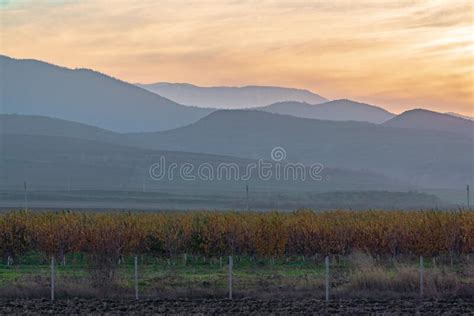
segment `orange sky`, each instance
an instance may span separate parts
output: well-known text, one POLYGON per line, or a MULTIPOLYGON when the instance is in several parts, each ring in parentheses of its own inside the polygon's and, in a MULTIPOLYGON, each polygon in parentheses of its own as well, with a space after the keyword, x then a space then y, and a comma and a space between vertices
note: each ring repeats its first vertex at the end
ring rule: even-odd
POLYGON ((379 105, 397 113, 410 108, 422 107, 444 112, 451 111, 473 116, 474 38, 473 22, 474 6, 470 1, 302 1, 198 0, 194 1, 174 0, 147 1, 111 0, 74 0, 64 1, 0 0, 0 53, 17 58, 34 58, 65 66, 91 68, 130 82, 188 82, 200 85, 244 85, 251 84, 289 86, 309 89, 330 99, 347 98, 379 105))

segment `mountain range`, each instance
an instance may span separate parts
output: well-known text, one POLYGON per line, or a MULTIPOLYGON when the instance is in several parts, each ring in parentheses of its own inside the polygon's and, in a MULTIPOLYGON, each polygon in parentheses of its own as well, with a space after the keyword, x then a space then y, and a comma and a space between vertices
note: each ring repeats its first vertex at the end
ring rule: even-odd
MULTIPOLYGON (((7 161, 33 161, 38 160, 60 166, 56 160, 70 163, 84 154, 98 161, 104 156, 121 157, 122 162, 130 168, 140 166, 144 174, 145 166, 136 162, 163 152, 180 152, 180 161, 195 162, 196 155, 202 155, 201 161, 263 160, 272 161, 271 151, 278 146, 286 150, 284 162, 300 162, 308 166, 315 163, 320 163, 330 170, 341 170, 337 177, 320 185, 321 190, 335 189, 341 183, 348 183, 348 188, 361 187, 372 177, 369 183, 383 183, 379 187, 395 186, 396 182, 405 183, 404 187, 458 187, 471 181, 473 176, 472 157, 472 139, 444 131, 430 131, 408 128, 400 128, 361 122, 342 122, 307 119, 252 110, 219 110, 191 125, 164 132, 122 134, 83 124, 48 117, 13 115, 0 115, 0 150, 7 161), (12 156, 14 144, 23 150, 21 155, 12 156), (111 155, 109 148, 114 148, 111 155)), ((1 170, 11 170, 15 168, 9 167, 1 170)))
POLYGON ((209 103, 206 108, 178 104, 182 97, 193 98, 193 94, 166 94, 171 100, 136 86, 95 71, 86 69, 70 69, 35 60, 19 60, 0 55, 0 76, 4 79, 0 88, 0 114, 11 114, 34 115, 53 117, 91 125, 118 132, 147 132, 167 130, 187 125, 193 123, 219 108, 229 106, 224 100, 231 100, 243 106, 255 108, 264 105, 261 110, 298 116, 323 119, 368 121, 377 123, 392 117, 390 113, 377 107, 346 100, 339 100, 330 102, 316 94, 303 90, 285 88, 252 86, 237 88, 222 87, 208 88, 200 88, 190 85, 163 85, 167 87, 180 87, 187 91, 184 87, 193 87, 199 91, 205 91, 205 95, 209 103), (288 102, 273 104, 273 102, 286 100, 291 98, 313 103, 312 105, 304 103, 288 102), (314 103, 323 103, 317 108, 314 103))
POLYGON ((222 205, 240 205, 243 182, 225 182, 152 181, 148 176, 148 168, 158 157, 165 156, 171 163, 195 165, 208 162, 215 166, 221 163, 234 163, 241 167, 262 160, 270 162, 276 168, 271 153, 276 147, 284 152, 282 163, 302 163, 307 168, 316 162, 324 165, 324 181, 317 183, 274 181, 266 182, 253 176, 248 183, 259 195, 260 202, 293 200, 292 205, 305 206, 306 201, 321 203, 322 197, 299 196, 299 192, 370 191, 378 190, 399 191, 429 188, 451 190, 464 187, 474 179, 474 121, 452 114, 416 109, 396 115, 376 106, 344 99, 330 101, 310 91, 286 88, 250 86, 237 88, 227 87, 204 88, 186 84, 156 84, 143 88, 91 70, 65 68, 34 60, 19 60, 0 55, 0 190, 19 190, 25 180, 32 188, 54 190, 67 189, 104 191, 111 190, 145 191, 177 194, 176 201, 187 199, 191 205, 228 198, 222 205), (271 200, 265 192, 292 192, 290 196, 274 196, 271 200), (147 91, 156 86, 169 93, 147 91), (220 109, 227 107, 247 107, 251 109, 220 109))
MULTIPOLYGON (((354 170, 327 167, 321 173, 322 181, 313 181, 276 179, 262 180, 255 171, 247 180, 217 179, 188 181, 180 177, 178 169, 185 164, 194 166, 207 165, 216 170, 223 165, 234 165, 243 173, 249 164, 257 164, 257 160, 219 155, 139 148, 125 135, 78 123, 52 118, 16 115, 0 115, 0 152, 0 195, 4 201, 24 198, 18 194, 26 181, 29 192, 29 199, 35 199, 35 203, 48 203, 65 207, 64 201, 85 207, 92 205, 113 205, 151 208, 155 205, 174 208, 204 208, 212 206, 223 208, 243 208, 243 194, 246 185, 250 186, 252 193, 252 204, 265 208, 285 207, 337 207, 338 200, 328 200, 327 196, 316 194, 333 191, 348 192, 347 198, 356 199, 359 206, 368 205, 369 197, 360 198, 359 190, 372 191, 371 197, 379 196, 375 191, 402 191, 412 188, 406 184, 367 170, 354 170), (161 161, 166 158, 165 166, 176 164, 179 168, 154 181, 149 174, 150 166, 161 161)), ((423 195, 411 194, 416 202, 406 203, 407 196, 402 196, 380 193, 379 202, 388 198, 387 207, 401 204, 414 206, 423 201, 432 206, 437 200, 423 195)), ((276 172, 276 163, 268 159, 272 172, 276 172)))
POLYGON ((138 86, 175 101, 181 104, 205 107, 224 108, 228 109, 233 108, 248 108, 264 106, 278 102, 291 101, 305 102, 313 104, 323 103, 329 101, 325 98, 308 90, 279 87, 266 86, 220 87, 202 87, 186 83, 173 83, 161 82, 150 84, 137 84, 138 86))
POLYGON ((0 105, 0 113, 7 114, 40 115, 64 119, 92 125, 119 132, 135 132, 154 131, 170 129, 185 125, 195 121, 210 113, 211 109, 183 106, 165 98, 138 87, 92 70, 84 69, 69 69, 34 60, 19 60, 0 55, 0 75, 2 79, 0 105))
MULTIPOLYGON (((310 91, 286 88, 250 86, 238 88, 224 87, 203 88, 187 84, 170 84, 166 83, 151 85, 182 92, 174 95, 166 94, 171 100, 133 85, 94 71, 85 69, 70 69, 35 60, 19 60, 0 55, 0 75, 2 79, 0 105, 0 113, 9 114, 35 115, 59 118, 83 123, 118 132, 153 132, 173 129, 191 124, 220 108, 228 106, 225 99, 257 110, 306 118, 339 121, 349 120, 381 123, 394 119, 386 125, 398 124, 394 114, 376 106, 344 99, 329 101, 310 91), (210 103, 204 108, 179 104, 180 98, 193 98, 193 94, 186 92, 195 90, 204 95, 210 103), (293 101, 281 101, 292 97, 293 101)), ((446 121, 455 116, 437 113, 439 118, 445 117, 446 121)), ((419 126, 431 129, 429 120, 419 126)))
POLYGON ((343 167, 355 170, 371 170, 392 177, 409 181, 413 184, 444 187, 451 186, 459 186, 463 183, 469 183, 473 177, 472 154, 473 143, 471 138, 443 131, 405 128, 400 128, 363 122, 345 121, 328 121, 298 118, 293 116, 275 114, 252 110, 221 110, 212 113, 194 124, 168 131, 152 133, 140 133, 129 136, 136 144, 148 148, 219 154, 257 159, 269 159, 273 148, 282 147, 287 151, 287 160, 306 164, 321 163, 327 166, 343 167))

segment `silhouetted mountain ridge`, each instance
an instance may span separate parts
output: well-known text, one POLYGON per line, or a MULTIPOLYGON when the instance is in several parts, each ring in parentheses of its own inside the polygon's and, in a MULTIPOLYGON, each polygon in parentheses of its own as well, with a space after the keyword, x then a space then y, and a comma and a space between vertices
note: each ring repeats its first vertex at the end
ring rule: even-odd
POLYGON ((120 132, 137 132, 162 130, 174 128, 188 124, 197 120, 214 110, 184 106, 133 85, 98 72, 86 69, 69 69, 34 60, 19 60, 0 55, 0 70, 2 79, 0 105, 0 114, 11 114, 40 115, 59 118, 96 126, 120 132))
POLYGON ((299 102, 281 102, 262 107, 255 109, 273 113, 291 115, 304 118, 310 118, 323 120, 344 121, 364 121, 374 123, 382 123, 394 117, 394 114, 391 113, 382 108, 364 103, 361 103, 345 99, 341 99, 318 104, 311 104, 299 102))
POLYGON ((444 114, 446 114, 460 118, 461 118, 473 121, 474 119, 474 117, 460 114, 459 113, 451 112, 447 112, 444 114))
POLYGON ((421 109, 415 109, 404 112, 383 124, 383 125, 388 126, 402 128, 407 128, 448 132, 458 134, 467 137, 474 138, 474 122, 470 120, 447 114, 421 109))

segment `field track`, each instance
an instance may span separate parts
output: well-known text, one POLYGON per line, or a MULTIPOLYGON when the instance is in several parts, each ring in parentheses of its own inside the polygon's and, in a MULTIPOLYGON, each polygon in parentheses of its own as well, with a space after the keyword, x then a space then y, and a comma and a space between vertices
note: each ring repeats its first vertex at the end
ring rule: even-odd
POLYGON ((217 315, 228 314, 309 314, 336 314, 359 315, 373 314, 396 315, 400 314, 443 315, 474 315, 474 299, 466 299, 458 298, 456 299, 418 301, 414 300, 368 300, 364 299, 336 300, 329 303, 319 300, 262 300, 244 299, 231 301, 227 300, 154 300, 132 301, 121 301, 90 299, 81 299, 59 300, 53 303, 45 299, 28 299, 6 300, 0 301, 0 314, 96 314, 167 314, 213 314, 217 315))

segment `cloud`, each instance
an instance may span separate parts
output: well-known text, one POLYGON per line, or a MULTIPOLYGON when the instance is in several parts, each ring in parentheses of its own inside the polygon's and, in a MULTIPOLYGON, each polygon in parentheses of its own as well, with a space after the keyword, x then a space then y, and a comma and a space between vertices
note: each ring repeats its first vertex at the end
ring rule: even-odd
POLYGON ((353 98, 372 103, 383 102, 390 110, 400 111, 412 106, 423 106, 466 113, 472 105, 472 56, 473 52, 472 3, 462 1, 388 1, 217 1, 199 0, 128 1, 85 0, 81 1, 29 1, 16 6, 10 4, 1 10, 2 53, 16 57, 37 58, 71 67, 88 67, 133 82, 173 81, 194 83, 204 85, 235 85, 252 84, 285 85, 310 89, 331 98, 353 98))
POLYGON ((440 3, 430 8, 424 8, 415 12, 409 24, 409 27, 417 28, 420 27, 450 27, 458 25, 469 25, 472 21, 472 14, 473 6, 471 2, 457 1, 453 1, 451 2, 440 3))

